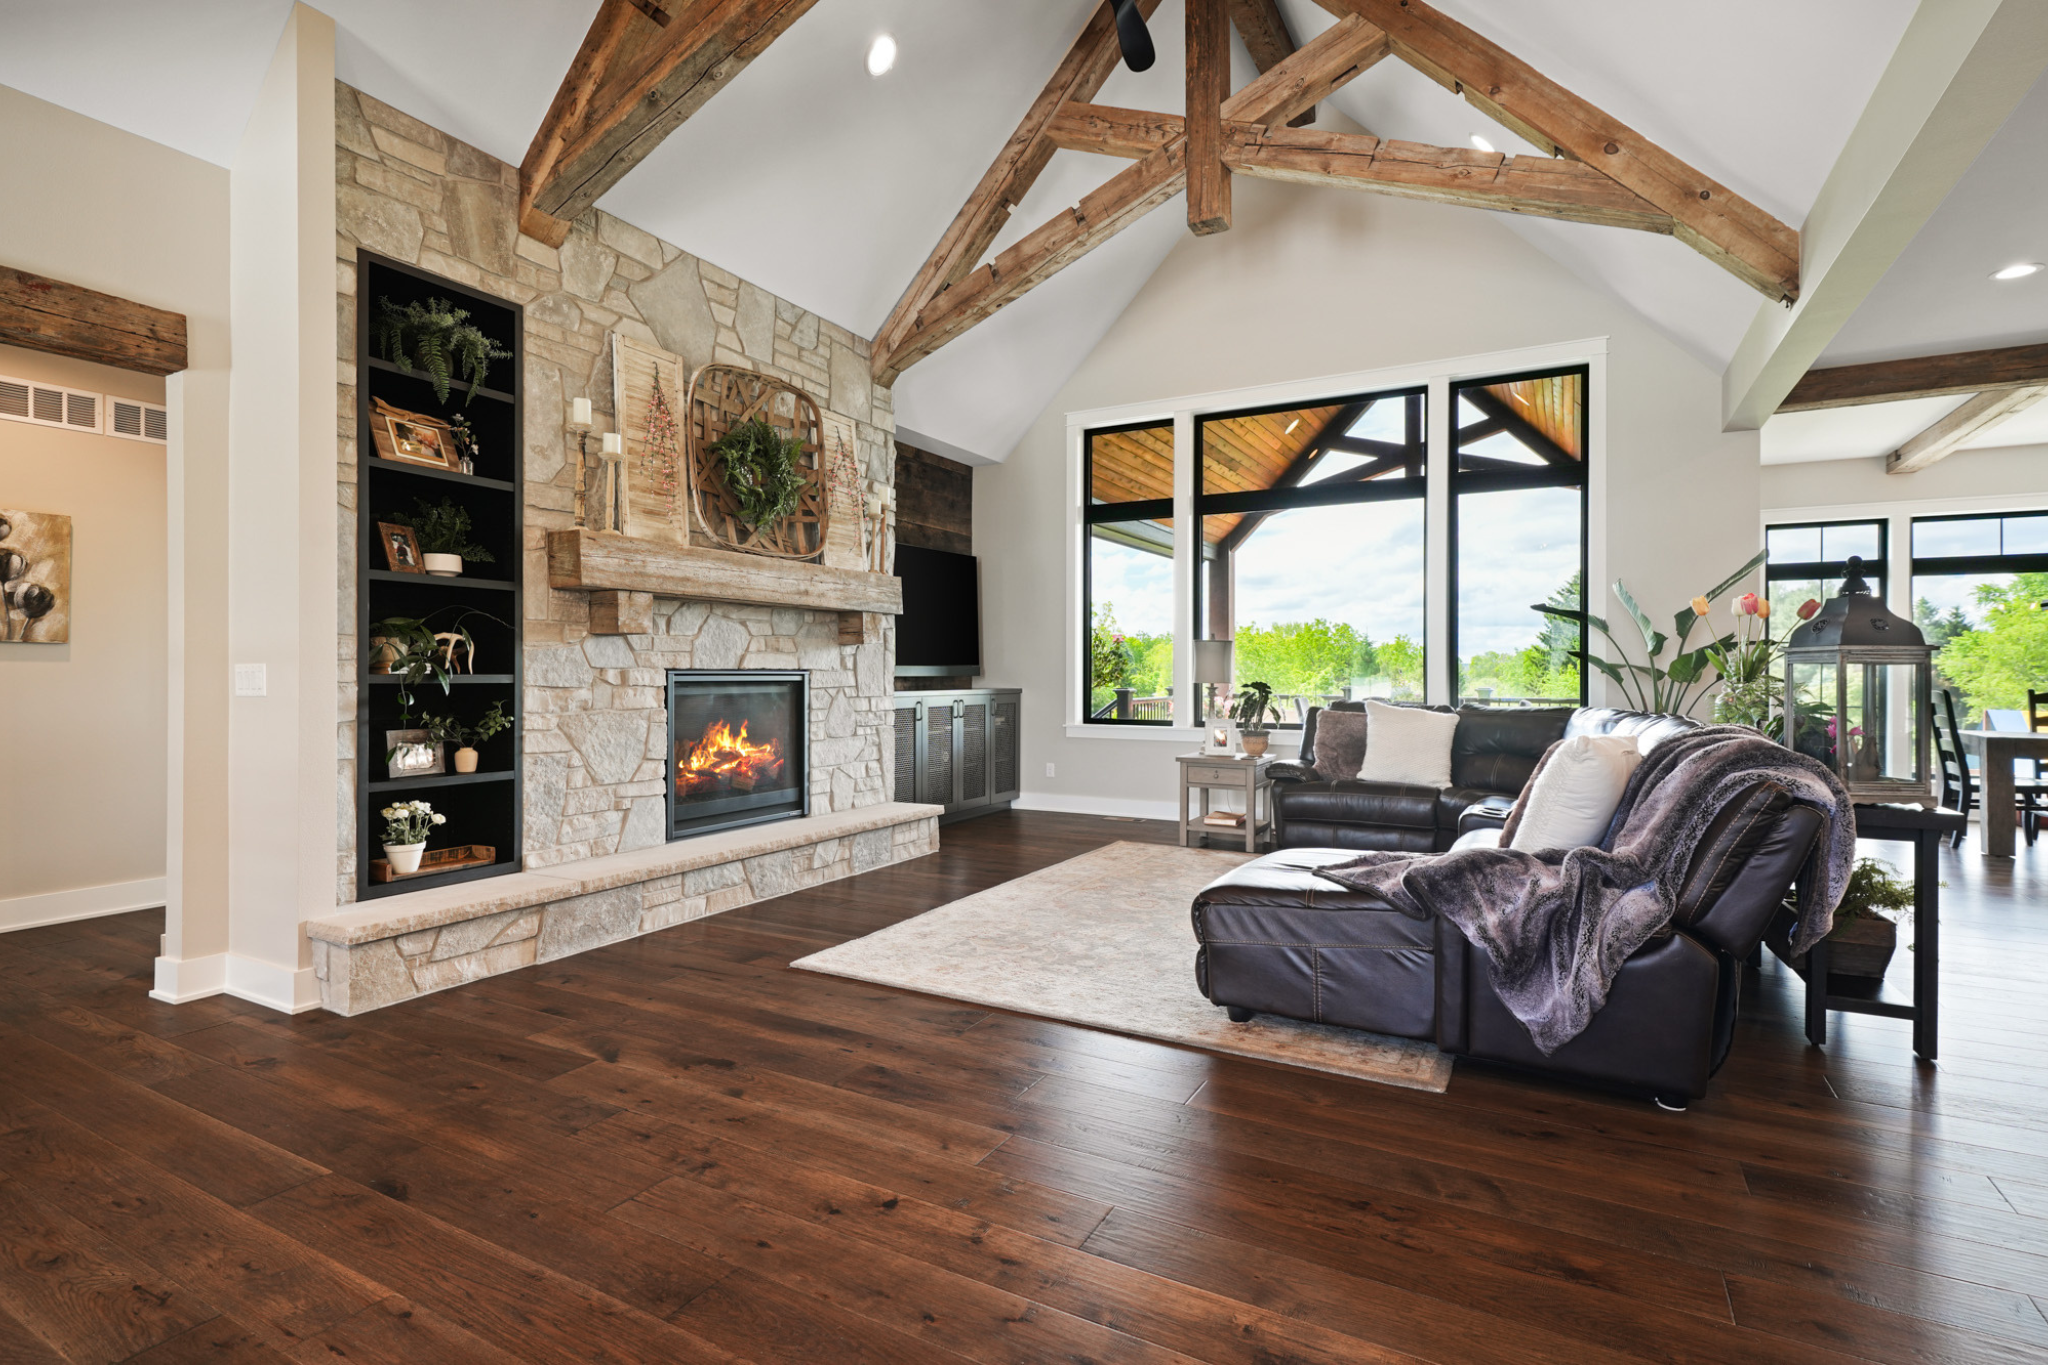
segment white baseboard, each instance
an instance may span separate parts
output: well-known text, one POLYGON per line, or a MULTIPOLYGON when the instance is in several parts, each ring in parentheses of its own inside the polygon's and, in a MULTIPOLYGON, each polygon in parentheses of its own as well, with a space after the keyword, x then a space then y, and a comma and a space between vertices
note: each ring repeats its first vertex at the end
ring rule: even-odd
POLYGON ((1021 809, 1090 815, 1177 821, 1178 815, 1171 800, 1160 801, 1094 797, 1072 794, 1023 791, 1014 803, 1015 808, 1021 809))
POLYGON ((164 906, 166 896, 166 878, 159 877, 122 883, 12 898, 0 899, 0 933, 164 906))
POLYGON ((176 1005, 223 993, 292 1015, 319 1007, 318 983, 311 968, 293 969, 230 953, 192 959, 156 958, 155 985, 150 997, 176 1005))

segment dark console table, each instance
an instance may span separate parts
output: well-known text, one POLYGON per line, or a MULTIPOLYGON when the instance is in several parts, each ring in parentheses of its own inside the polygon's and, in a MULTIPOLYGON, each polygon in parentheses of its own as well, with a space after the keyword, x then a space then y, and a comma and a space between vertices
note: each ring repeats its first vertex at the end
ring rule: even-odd
POLYGON ((1828 945, 1824 940, 1809 952, 1806 963, 1806 1037, 1816 1046, 1826 1045, 1829 1009, 1912 1020, 1914 1052, 1931 1062, 1937 1055, 1939 939, 1939 845, 1967 825, 1965 816, 1956 811, 1894 805, 1861 804, 1854 807, 1858 838, 1912 843, 1915 902, 1913 921, 1913 990, 1910 1002, 1884 996, 1883 983, 1876 983, 1864 994, 1837 994, 1828 976, 1828 945))

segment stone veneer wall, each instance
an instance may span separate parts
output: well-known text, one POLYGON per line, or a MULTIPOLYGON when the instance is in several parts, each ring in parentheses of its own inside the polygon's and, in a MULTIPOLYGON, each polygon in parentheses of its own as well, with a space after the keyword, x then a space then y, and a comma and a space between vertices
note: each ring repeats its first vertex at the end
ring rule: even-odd
POLYGON ((713 362, 745 366, 801 386, 828 412, 851 420, 865 477, 892 484, 894 419, 888 390, 871 385, 867 341, 599 210, 584 214, 558 251, 516 231, 517 169, 337 82, 337 279, 341 361, 338 469, 340 567, 337 899, 354 901, 358 832, 354 827, 356 675, 356 250, 359 245, 525 306, 525 682, 523 713, 526 866, 538 868, 653 846, 663 841, 664 671, 671 667, 812 669, 812 811, 846 811, 887 800, 893 748, 883 741, 893 666, 893 624, 875 644, 839 646, 836 614, 658 599, 652 635, 592 636, 586 594, 551 592, 546 583, 544 533, 572 525, 574 445, 563 424, 567 399, 586 396, 607 419, 612 409, 609 331, 680 354, 690 369, 713 362))

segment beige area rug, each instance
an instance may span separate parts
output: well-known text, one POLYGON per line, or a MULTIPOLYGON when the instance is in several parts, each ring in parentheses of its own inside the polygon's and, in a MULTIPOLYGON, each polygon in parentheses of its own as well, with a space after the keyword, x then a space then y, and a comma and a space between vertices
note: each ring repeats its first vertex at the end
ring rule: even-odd
POLYGON ((1197 891, 1247 854, 1120 841, 967 897, 874 933, 795 961, 793 967, 1129 1034, 1410 1088, 1442 1092, 1447 1088, 1452 1060, 1427 1043, 1261 1015, 1248 1024, 1233 1024, 1196 988, 1190 906, 1197 891))

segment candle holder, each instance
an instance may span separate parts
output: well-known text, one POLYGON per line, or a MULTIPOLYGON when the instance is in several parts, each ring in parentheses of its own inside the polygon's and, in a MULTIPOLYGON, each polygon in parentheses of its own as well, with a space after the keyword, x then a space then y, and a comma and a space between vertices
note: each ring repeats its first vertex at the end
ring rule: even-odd
POLYGON ((592 423, 592 403, 587 397, 570 400, 566 426, 577 433, 578 447, 574 473, 573 506, 574 524, 580 527, 586 525, 586 486, 587 436, 592 423))
POLYGON ((627 533, 629 488, 622 439, 618 433, 609 432, 601 435, 600 480, 596 509, 597 529, 622 535, 627 533))

